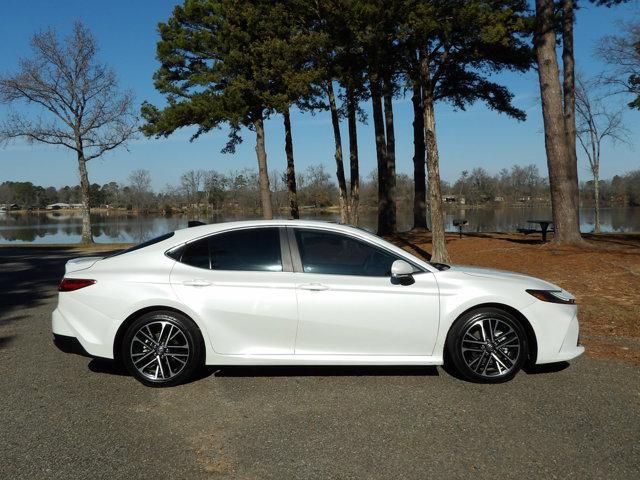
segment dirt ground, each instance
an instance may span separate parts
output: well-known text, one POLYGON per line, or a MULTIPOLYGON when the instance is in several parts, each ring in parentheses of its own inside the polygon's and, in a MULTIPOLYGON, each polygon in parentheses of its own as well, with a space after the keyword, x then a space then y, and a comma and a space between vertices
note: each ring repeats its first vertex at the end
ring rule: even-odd
MULTIPOLYGON (((453 263, 487 267, 513 271, 538 277, 556 284, 574 294, 578 304, 581 329, 581 342, 586 346, 588 355, 615 359, 640 365, 640 234, 612 234, 584 235, 584 246, 557 246, 551 242, 542 244, 538 237, 515 234, 464 234, 462 240, 453 235, 448 236, 448 247, 453 263)), ((390 239, 411 253, 427 258, 431 249, 430 234, 421 232, 406 233, 390 239)))

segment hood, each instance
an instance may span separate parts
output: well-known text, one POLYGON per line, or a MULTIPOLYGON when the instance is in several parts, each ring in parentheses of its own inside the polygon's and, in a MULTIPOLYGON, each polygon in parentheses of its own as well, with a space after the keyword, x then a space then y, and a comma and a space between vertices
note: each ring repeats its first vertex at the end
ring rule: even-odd
POLYGON ((528 288, 554 290, 562 290, 561 288, 554 284, 538 278, 518 273, 495 269, 484 268, 472 266, 458 265, 452 265, 450 269, 470 276, 515 282, 526 284, 528 288))
POLYGON ((75 258, 68 261, 65 265, 65 274, 73 272, 87 269, 94 265, 98 261, 103 259, 104 257, 93 256, 95 257, 85 257, 75 258))

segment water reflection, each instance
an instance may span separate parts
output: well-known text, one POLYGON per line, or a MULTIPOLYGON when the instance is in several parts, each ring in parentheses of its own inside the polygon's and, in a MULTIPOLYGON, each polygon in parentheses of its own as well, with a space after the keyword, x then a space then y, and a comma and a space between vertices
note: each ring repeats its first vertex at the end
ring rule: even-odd
MULTIPOLYGON (((82 224, 80 213, 41 212, 29 214, 0 213, 0 243, 76 243, 80 241, 82 224)), ((93 214, 93 234, 96 242, 107 243, 137 243, 169 231, 186 227, 189 217, 185 215, 164 216, 117 213, 103 214, 93 214)), ((502 232, 515 231, 519 228, 529 226, 527 220, 542 220, 551 218, 551 211, 549 207, 513 208, 447 209, 445 221, 447 231, 457 231, 453 224, 454 219, 465 219, 469 222, 465 232, 502 232)), ((601 227, 603 232, 640 232, 640 207, 613 207, 601 209, 601 227)), ((260 218, 257 214, 250 215, 238 213, 229 215, 218 215, 199 219, 210 222, 217 222, 255 218, 260 218)), ((360 216, 362 227, 372 231, 376 230, 377 216, 375 210, 363 210, 360 216)), ((592 232, 594 224, 594 210, 584 208, 580 213, 582 232, 592 232)), ((411 209, 398 209, 398 229, 401 231, 410 229, 413 221, 411 209)), ((339 221, 339 215, 334 212, 305 212, 302 217, 330 221, 339 221)))

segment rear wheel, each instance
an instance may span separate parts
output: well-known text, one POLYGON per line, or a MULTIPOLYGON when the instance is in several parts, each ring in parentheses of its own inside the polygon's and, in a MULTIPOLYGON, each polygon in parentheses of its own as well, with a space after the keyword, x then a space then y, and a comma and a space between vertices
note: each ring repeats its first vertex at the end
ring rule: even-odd
POLYGON ((453 326, 447 340, 447 352, 457 371, 466 378, 472 381, 484 383, 498 383, 507 381, 513 378, 522 367, 527 357, 528 351, 527 337, 523 328, 518 319, 508 312, 495 308, 482 308, 467 313, 458 319, 453 326))
POLYGON ((202 339, 199 330, 192 321, 185 316, 173 311, 158 311, 145 314, 131 324, 124 335, 121 350, 121 357, 127 369, 134 377, 147 386, 160 387, 174 386, 184 382, 189 379, 197 368, 201 365, 204 351, 202 339))

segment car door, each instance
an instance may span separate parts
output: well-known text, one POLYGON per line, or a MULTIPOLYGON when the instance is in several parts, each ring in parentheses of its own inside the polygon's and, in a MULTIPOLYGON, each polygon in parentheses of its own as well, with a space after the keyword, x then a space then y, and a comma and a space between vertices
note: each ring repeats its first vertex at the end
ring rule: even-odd
POLYGON ((214 349, 218 354, 233 355, 293 354, 298 319, 294 278, 284 228, 272 227, 260 227, 230 230, 218 233, 188 243, 172 255, 178 260, 171 272, 171 284, 179 299, 196 312, 205 325, 214 349))
POLYGON ((356 237, 339 232, 305 228, 288 229, 296 280, 299 322, 295 353, 301 355, 432 355, 439 322, 439 307, 438 288, 433 274, 416 266, 413 284, 403 285, 392 281, 390 276, 391 264, 400 257, 395 253, 356 237))

